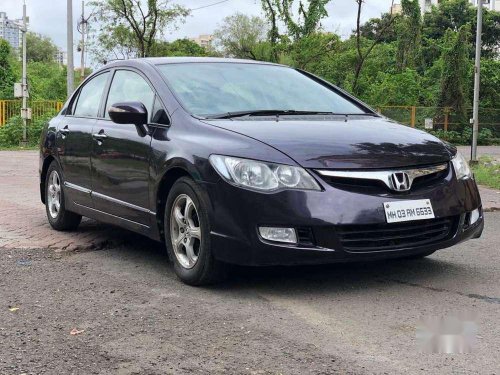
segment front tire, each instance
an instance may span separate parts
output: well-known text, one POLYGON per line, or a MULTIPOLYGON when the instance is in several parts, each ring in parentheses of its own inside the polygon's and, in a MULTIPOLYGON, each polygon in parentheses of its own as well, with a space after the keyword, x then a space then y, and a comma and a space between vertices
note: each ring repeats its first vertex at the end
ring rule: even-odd
POLYGON ((80 223, 82 218, 80 215, 70 212, 65 209, 65 200, 62 175, 60 168, 56 161, 52 161, 47 171, 45 183, 45 200, 46 212, 49 223, 53 229, 60 231, 73 230, 77 228, 80 223))
POLYGON ((225 273, 223 264, 214 258, 210 242, 210 223, 207 208, 201 188, 190 178, 182 177, 175 182, 167 198, 165 209, 164 224, 165 240, 168 253, 174 265, 174 271, 181 280, 187 284, 195 286, 210 284, 221 280, 225 273))

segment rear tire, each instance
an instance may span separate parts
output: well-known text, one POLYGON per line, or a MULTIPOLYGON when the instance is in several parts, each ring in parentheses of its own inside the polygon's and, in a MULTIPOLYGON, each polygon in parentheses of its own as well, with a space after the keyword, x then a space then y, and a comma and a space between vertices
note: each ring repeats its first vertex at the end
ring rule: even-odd
POLYGON ((211 284, 219 281, 225 277, 225 265, 214 258, 210 240, 210 223, 207 209, 208 205, 205 201, 203 191, 191 178, 183 177, 176 181, 169 193, 165 206, 164 223, 165 242, 169 256, 173 263, 175 273, 184 283, 195 286, 211 284))
POLYGON ((81 222, 82 217, 79 215, 65 209, 65 202, 64 187, 61 170, 57 162, 53 160, 47 171, 45 182, 45 200, 46 212, 49 223, 53 229, 60 231, 75 230, 81 222))

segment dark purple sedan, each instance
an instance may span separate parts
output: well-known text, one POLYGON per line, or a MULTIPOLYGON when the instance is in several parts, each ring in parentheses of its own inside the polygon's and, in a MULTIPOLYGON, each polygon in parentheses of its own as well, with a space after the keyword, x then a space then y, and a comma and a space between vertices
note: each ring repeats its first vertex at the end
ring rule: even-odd
POLYGON ((165 243, 177 275, 185 282, 195 286, 220 280, 228 263, 246 265, 295 265, 397 258, 417 258, 481 235, 484 226, 481 201, 473 175, 464 157, 452 146, 425 132, 400 125, 378 114, 348 93, 309 73, 281 65, 252 61, 205 58, 154 58, 114 62, 93 73, 74 93, 61 111, 46 127, 42 137, 40 159, 40 191, 50 224, 57 230, 75 230, 83 216, 124 227, 165 243))

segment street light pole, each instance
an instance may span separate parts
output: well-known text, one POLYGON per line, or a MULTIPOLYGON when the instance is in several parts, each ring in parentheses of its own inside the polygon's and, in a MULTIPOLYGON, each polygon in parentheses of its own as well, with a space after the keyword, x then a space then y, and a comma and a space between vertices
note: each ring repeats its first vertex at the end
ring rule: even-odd
POLYGON ((73 17, 72 0, 67 0, 67 61, 67 96, 69 97, 72 93, 74 89, 74 71, 73 48, 73 17))
POLYGON ((477 161, 477 146, 479 126, 479 102, 480 80, 480 66, 482 35, 482 21, 483 5, 482 7, 483 0, 478 0, 477 9, 477 19, 476 42, 475 64, 474 71, 474 87, 473 110, 473 134, 472 141, 471 158, 471 162, 476 163, 477 161))

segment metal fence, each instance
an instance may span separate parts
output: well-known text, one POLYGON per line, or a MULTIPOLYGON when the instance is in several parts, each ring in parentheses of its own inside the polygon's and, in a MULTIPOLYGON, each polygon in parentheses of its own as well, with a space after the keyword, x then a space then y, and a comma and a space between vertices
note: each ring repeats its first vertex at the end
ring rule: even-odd
MULTIPOLYGON (((433 130, 454 130, 459 131, 470 124, 455 113, 452 108, 446 107, 432 107, 410 106, 384 106, 377 108, 378 112, 400 123, 408 125, 412 127, 425 128, 426 120, 428 125, 432 124, 433 130)), ((480 129, 488 128, 492 131, 496 138, 500 138, 500 108, 480 108, 479 113, 479 121, 480 129)), ((467 114, 468 118, 472 118, 472 109, 469 109, 467 114)))
MULTIPOLYGON (((32 120, 34 120, 45 115, 54 113, 59 111, 63 108, 63 103, 59 101, 38 100, 29 101, 28 107, 32 108, 32 120)), ((11 118, 15 116, 20 116, 21 114, 22 100, 0 100, 0 126, 5 125, 9 120, 11 118)))

